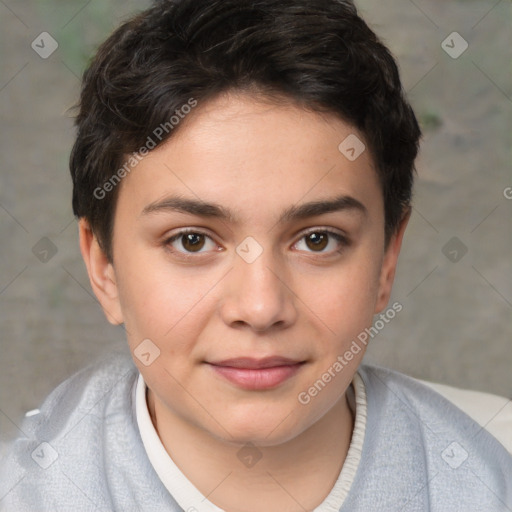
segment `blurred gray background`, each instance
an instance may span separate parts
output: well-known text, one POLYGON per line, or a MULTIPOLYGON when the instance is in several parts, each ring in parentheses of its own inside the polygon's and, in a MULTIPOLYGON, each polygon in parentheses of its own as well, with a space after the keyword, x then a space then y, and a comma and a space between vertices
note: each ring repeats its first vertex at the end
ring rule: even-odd
MULTIPOLYGON (((511 0, 359 0, 360 11, 398 58, 404 84, 425 132, 418 170, 413 214, 404 243, 392 301, 402 302, 404 310, 373 339, 366 359, 420 378, 512 397, 512 176, 511 172, 512 74, 511 0)), ((57 384, 87 364, 114 350, 126 350, 122 328, 109 325, 93 296, 78 248, 77 226, 71 211, 71 184, 67 164, 74 133, 69 109, 78 98, 80 75, 98 44, 123 20, 149 3, 144 1, 62 0, 0 0, 0 248, 0 440, 14 437, 25 412, 36 407, 57 384)))

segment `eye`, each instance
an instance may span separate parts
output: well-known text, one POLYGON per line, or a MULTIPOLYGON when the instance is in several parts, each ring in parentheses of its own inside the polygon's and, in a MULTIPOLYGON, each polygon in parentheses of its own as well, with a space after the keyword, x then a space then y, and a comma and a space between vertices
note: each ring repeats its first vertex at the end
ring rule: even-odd
POLYGON ((201 250, 206 247, 208 250, 208 241, 210 245, 210 249, 215 249, 217 246, 208 234, 198 231, 189 229, 187 230, 182 230, 164 241, 166 246, 171 246, 173 251, 176 251, 185 255, 191 254, 209 252, 201 250), (181 245, 181 248, 177 247, 181 245))
MULTIPOLYGON (((217 245, 208 234, 194 229, 182 230, 165 240, 164 245, 171 248, 172 252, 178 253, 185 257, 189 257, 194 254, 203 254, 216 249, 217 245)), ((300 240, 294 245, 300 250, 322 254, 328 254, 336 252, 341 252, 349 243, 348 239, 343 235, 337 232, 327 229, 319 229, 317 228, 304 234, 300 240), (305 244, 306 249, 300 247, 301 242, 305 244)))
POLYGON ((341 252, 349 243, 345 236, 337 232, 330 230, 318 228, 305 233, 296 245, 298 247, 303 240, 306 247, 307 247, 306 251, 324 254, 327 254, 335 252, 341 252), (329 247, 332 250, 323 250, 329 247))

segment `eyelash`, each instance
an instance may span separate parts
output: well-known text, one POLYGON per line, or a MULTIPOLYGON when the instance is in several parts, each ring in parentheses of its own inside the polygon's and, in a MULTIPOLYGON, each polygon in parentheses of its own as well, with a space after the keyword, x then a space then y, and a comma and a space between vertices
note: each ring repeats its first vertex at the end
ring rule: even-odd
MULTIPOLYGON (((326 234, 336 240, 340 245, 339 249, 327 253, 323 252, 307 251, 312 254, 316 254, 323 257, 337 253, 340 253, 351 244, 347 237, 337 232, 327 228, 313 228, 303 233, 299 239, 294 245, 312 233, 326 234)), ((176 251, 169 246, 175 241, 188 234, 193 234, 202 235, 213 241, 212 237, 208 234, 200 230, 191 228, 187 228, 182 230, 167 239, 162 244, 173 253, 177 253, 185 259, 199 258, 202 253, 176 251)))

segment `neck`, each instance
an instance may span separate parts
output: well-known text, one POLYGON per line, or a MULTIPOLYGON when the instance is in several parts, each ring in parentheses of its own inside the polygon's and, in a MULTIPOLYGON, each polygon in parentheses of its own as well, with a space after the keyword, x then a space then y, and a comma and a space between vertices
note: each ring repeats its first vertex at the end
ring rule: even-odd
POLYGON ((260 510, 286 512, 291 512, 314 509, 326 498, 337 480, 348 451, 354 424, 354 418, 345 393, 332 408, 313 425, 291 440, 278 445, 250 447, 226 441, 213 436, 208 432, 175 414, 158 401, 148 388, 148 406, 152 421, 167 452, 182 472, 207 499, 228 512, 255 512, 260 510))

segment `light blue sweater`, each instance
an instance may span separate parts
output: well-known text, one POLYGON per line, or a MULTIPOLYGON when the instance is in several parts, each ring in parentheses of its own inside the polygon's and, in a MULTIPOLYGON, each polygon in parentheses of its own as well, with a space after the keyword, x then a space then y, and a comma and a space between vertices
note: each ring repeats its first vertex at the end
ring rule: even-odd
MULTIPOLYGON (((8 512, 111 511, 183 512, 160 481, 149 461, 142 443, 135 418, 133 392, 138 373, 130 358, 117 357, 83 370, 57 387, 44 402, 39 415, 26 419, 22 428, 27 436, 16 440, 0 468, 0 510, 8 512)), ((501 444, 464 413, 431 389, 402 374, 377 367, 363 365, 359 371, 366 387, 367 401, 367 422, 361 461, 351 489, 339 512, 425 512, 499 512, 512 511, 512 458, 501 444)))

